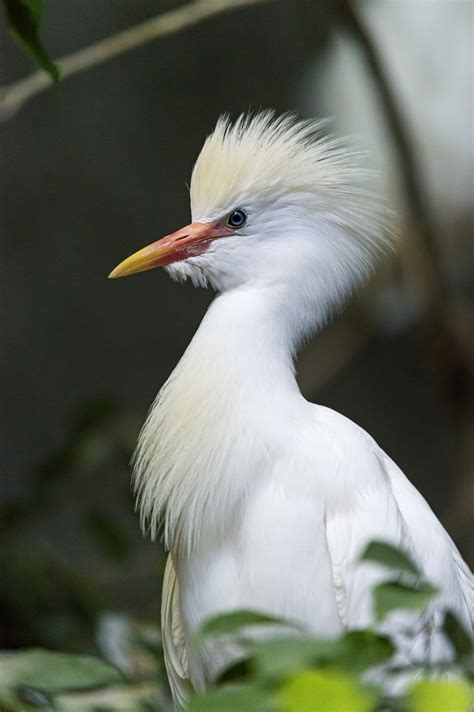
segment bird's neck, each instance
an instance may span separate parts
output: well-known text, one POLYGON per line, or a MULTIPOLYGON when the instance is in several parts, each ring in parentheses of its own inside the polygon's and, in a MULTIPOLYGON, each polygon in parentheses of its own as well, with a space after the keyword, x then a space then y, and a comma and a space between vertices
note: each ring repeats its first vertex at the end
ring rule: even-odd
POLYGON ((185 355, 185 359, 194 357, 197 353, 208 362, 208 367, 212 369, 212 364, 226 373, 231 382, 240 389, 253 389, 259 384, 264 388, 270 376, 274 385, 293 379, 293 358, 296 344, 293 331, 292 317, 271 291, 252 289, 235 289, 220 295, 213 301, 185 355))
MULTIPOLYGON (((190 345, 190 349, 200 348, 211 351, 217 359, 223 358, 232 370, 251 362, 257 373, 260 369, 267 370, 269 365, 293 373, 293 362, 300 345, 320 327, 324 324, 336 301, 331 293, 331 280, 322 280, 321 284, 312 283, 307 287, 303 284, 296 285, 297 289, 288 284, 235 288, 218 295, 212 303, 190 345)), ((241 381, 240 386, 246 385, 241 381)))
POLYGON ((153 534, 160 519, 164 520, 166 544, 190 551, 202 531, 203 523, 218 537, 221 525, 228 528, 232 517, 238 517, 239 502, 243 500, 260 472, 267 470, 269 459, 275 457, 284 437, 285 424, 293 409, 297 411, 302 398, 295 381, 293 362, 295 342, 295 317, 286 311, 277 297, 262 290, 239 289, 224 293, 215 299, 183 357, 158 396, 142 433, 137 453, 136 480, 142 515, 150 523, 153 534))

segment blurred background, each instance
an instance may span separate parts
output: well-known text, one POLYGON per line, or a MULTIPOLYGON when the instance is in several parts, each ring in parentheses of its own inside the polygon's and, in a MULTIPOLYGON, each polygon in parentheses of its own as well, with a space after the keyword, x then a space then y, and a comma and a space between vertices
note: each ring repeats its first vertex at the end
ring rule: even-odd
MULTIPOLYGON (((361 2, 289 1, 259 2, 221 12, 65 79, 59 91, 47 88, 14 112, 0 112, 1 387, 0 598, 0 648, 38 646, 82 652, 94 650, 96 636, 115 620, 144 619, 158 621, 164 551, 141 536, 131 494, 129 459, 149 405, 186 347, 214 295, 169 281, 165 273, 148 273, 110 283, 106 275, 123 257, 189 221, 187 182, 200 147, 221 113, 264 107, 297 111, 302 117, 334 117, 333 130, 356 136, 382 174, 373 187, 386 195, 395 212, 393 223, 401 238, 395 255, 382 263, 375 278, 330 328, 305 349, 297 368, 305 397, 339 410, 369 431, 423 493, 472 566, 474 558, 471 511, 474 503, 471 381, 473 365, 470 332, 473 166, 472 101, 472 3, 468 0, 374 0, 361 2)), ((144 0, 98 3, 93 0, 48 1, 40 38, 53 58, 69 54, 184 3, 144 0)), ((37 69, 17 46, 2 23, 0 27, 0 85, 6 88, 37 69)))

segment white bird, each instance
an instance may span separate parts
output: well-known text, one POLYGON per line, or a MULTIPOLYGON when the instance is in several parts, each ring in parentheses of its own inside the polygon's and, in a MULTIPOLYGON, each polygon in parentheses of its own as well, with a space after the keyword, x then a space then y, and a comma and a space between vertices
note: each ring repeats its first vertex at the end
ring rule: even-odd
POLYGON ((206 141, 194 167, 190 188, 193 223, 130 256, 109 275, 116 278, 162 265, 175 280, 191 279, 196 286, 210 286, 218 293, 180 362, 156 398, 142 432, 135 459, 135 482, 143 524, 155 536, 161 523, 169 553, 163 586, 162 627, 166 666, 176 706, 184 705, 192 689, 203 689, 233 657, 232 649, 218 643, 197 652, 189 641, 207 617, 238 608, 259 610, 299 622, 308 631, 319 636, 337 636, 347 629, 367 626, 372 620, 370 587, 383 575, 377 566, 357 562, 369 540, 384 540, 404 549, 418 563, 427 579, 442 589, 429 618, 430 649, 435 657, 445 644, 435 626, 441 610, 448 607, 469 625, 471 575, 454 544, 419 492, 366 432, 335 411, 305 401, 295 381, 294 357, 300 345, 327 321, 371 271, 376 256, 387 248, 382 211, 366 192, 367 172, 359 166, 360 156, 339 139, 321 136, 321 123, 264 113, 241 117, 233 124, 224 116, 206 141))

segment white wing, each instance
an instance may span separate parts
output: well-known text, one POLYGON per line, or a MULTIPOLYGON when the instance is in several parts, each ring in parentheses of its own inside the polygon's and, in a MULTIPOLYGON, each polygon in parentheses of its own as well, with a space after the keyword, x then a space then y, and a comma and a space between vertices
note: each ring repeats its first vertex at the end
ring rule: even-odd
POLYGON ((355 434, 365 451, 359 459, 359 481, 362 487, 357 491, 357 472, 354 472, 353 506, 338 506, 329 510, 325 520, 327 544, 331 562, 334 589, 341 623, 348 628, 363 627, 370 624, 372 617, 370 589, 388 575, 382 568, 368 563, 359 564, 358 559, 369 541, 375 539, 391 543, 407 552, 419 566, 427 580, 439 587, 441 593, 425 615, 419 617, 402 615, 393 618, 400 631, 410 624, 419 634, 415 638, 398 635, 396 629, 389 631, 396 634, 398 646, 410 661, 429 655, 433 661, 451 651, 439 629, 443 611, 448 609, 454 612, 466 626, 472 629, 471 617, 473 596, 472 576, 454 544, 424 499, 396 465, 363 430, 338 414, 326 411, 326 416, 332 427, 336 427, 343 440, 346 435, 352 441, 355 434), (367 482, 366 472, 375 462, 378 469, 378 485, 371 484, 364 488, 361 484, 367 482))
POLYGON ((390 458, 379 449, 378 451, 390 480, 393 493, 411 538, 415 559, 419 561, 427 579, 435 583, 441 590, 440 604, 456 613, 466 627, 472 631, 473 623, 474 583, 473 576, 454 543, 423 497, 390 458))
POLYGON ((180 608, 178 583, 171 555, 169 555, 166 564, 163 583, 161 611, 162 632, 164 659, 174 703, 178 709, 184 707, 188 701, 193 689, 189 679, 189 675, 186 642, 182 625, 180 608))

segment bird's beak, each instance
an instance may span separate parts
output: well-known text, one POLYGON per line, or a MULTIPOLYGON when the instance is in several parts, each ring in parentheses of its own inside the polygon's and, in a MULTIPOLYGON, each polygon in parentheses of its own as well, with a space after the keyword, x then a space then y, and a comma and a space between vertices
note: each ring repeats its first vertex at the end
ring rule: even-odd
POLYGON ((218 221, 204 223, 195 222, 153 243, 133 254, 123 261, 109 274, 109 278, 115 278, 122 277, 163 266, 202 254, 214 240, 232 234, 232 230, 218 221))

